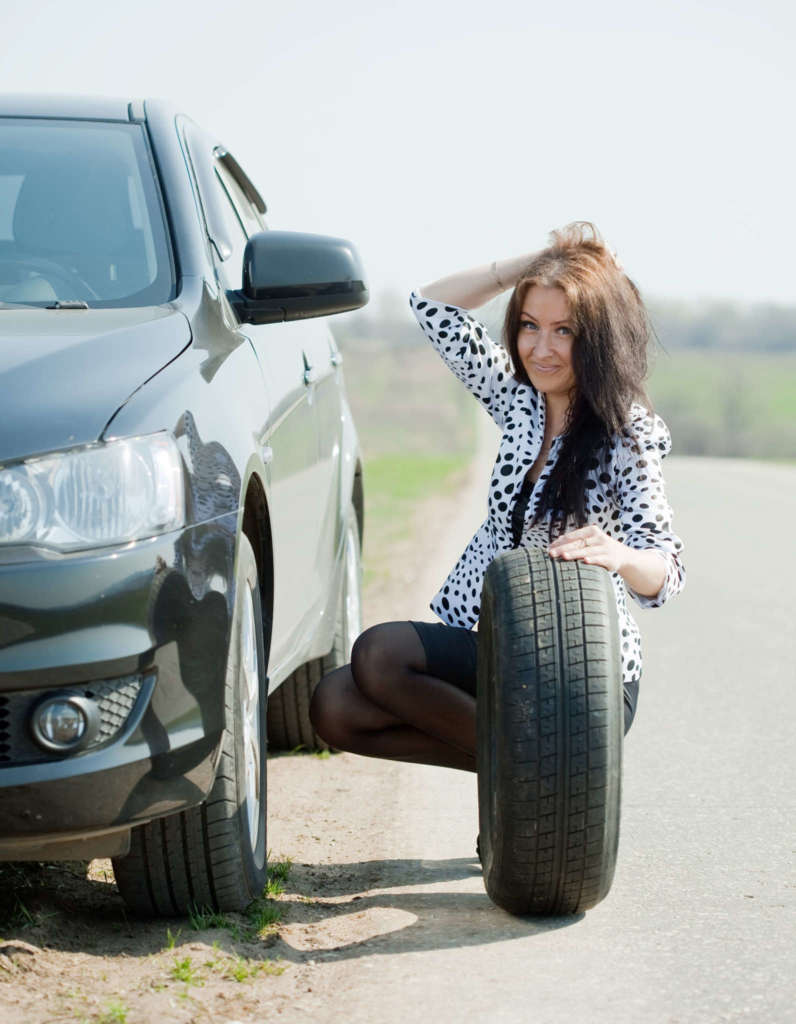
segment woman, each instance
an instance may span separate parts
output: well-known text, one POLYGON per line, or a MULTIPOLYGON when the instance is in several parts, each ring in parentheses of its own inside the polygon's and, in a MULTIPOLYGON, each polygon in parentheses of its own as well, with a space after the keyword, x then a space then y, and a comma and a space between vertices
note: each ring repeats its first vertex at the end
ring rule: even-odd
POLYGON ((317 731, 334 747, 366 755, 476 771, 476 677, 478 604, 484 571, 498 553, 520 545, 544 547, 552 558, 581 560, 608 569, 614 586, 621 639, 626 734, 634 717, 641 669, 639 630, 626 605, 627 591, 642 607, 657 607, 682 589, 685 577, 679 538, 673 533, 660 464, 672 446, 666 424, 650 411, 644 389, 650 328, 641 297, 591 224, 581 221, 551 235, 551 246, 537 254, 502 261, 446 277, 410 295, 410 304, 422 328, 448 366, 486 408, 503 431, 490 486, 487 516, 429 606, 443 623, 392 622, 370 627, 354 643, 351 662, 320 680, 310 711, 317 731), (495 344, 467 310, 481 305, 513 286, 503 325, 504 348, 495 344))

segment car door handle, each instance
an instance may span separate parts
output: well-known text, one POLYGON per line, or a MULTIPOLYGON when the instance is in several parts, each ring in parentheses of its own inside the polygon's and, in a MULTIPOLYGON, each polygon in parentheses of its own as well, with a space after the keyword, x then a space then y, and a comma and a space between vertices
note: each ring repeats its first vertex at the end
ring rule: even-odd
POLYGON ((343 361, 343 355, 338 351, 336 352, 332 351, 330 358, 331 365, 334 367, 340 366, 343 361))
POLYGON ((306 365, 304 371, 303 378, 304 384, 308 386, 317 382, 318 378, 318 372, 316 368, 312 366, 306 365))

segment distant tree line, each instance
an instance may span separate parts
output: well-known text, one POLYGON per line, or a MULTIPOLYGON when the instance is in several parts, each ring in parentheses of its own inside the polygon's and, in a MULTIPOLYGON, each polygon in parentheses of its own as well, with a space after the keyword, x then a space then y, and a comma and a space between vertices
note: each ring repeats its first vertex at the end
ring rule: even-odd
POLYGON ((708 349, 741 352, 747 351, 784 353, 796 351, 796 307, 767 303, 744 305, 727 302, 695 303, 680 303, 672 301, 651 301, 649 305, 651 319, 659 340, 666 349, 708 349))
MULTIPOLYGON (((796 351, 796 306, 779 305, 771 303, 749 304, 722 302, 687 303, 670 300, 652 300, 648 303, 652 323, 658 340, 666 350, 685 349, 783 353, 796 351)), ((375 301, 361 310, 335 317, 331 324, 339 340, 359 340, 392 345, 423 344, 423 337, 409 308, 407 297, 393 291, 385 291, 376 297, 375 301)), ((500 336, 505 299, 500 299, 478 311, 495 340, 500 336)))

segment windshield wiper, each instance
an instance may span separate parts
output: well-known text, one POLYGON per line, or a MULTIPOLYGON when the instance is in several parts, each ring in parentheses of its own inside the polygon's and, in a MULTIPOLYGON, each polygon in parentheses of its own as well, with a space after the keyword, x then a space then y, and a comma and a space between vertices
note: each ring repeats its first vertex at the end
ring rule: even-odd
POLYGON ((0 309, 90 309, 88 303, 83 300, 56 300, 44 306, 40 303, 19 303, 0 301, 0 309))

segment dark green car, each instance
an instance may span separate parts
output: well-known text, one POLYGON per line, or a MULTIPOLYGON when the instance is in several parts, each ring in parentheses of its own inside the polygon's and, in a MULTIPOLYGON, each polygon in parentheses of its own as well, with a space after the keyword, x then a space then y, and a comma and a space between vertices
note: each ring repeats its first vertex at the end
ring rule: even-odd
POLYGON ((266 878, 265 735, 273 746, 317 745, 307 713, 309 695, 322 672, 345 662, 360 627, 360 547, 363 501, 360 449, 343 385, 341 359, 326 316, 365 305, 367 292, 358 255, 345 239, 267 230, 263 198, 231 153, 184 115, 160 101, 0 95, 0 860, 112 857, 119 886, 130 908, 145 914, 185 913, 192 905, 234 910, 261 893, 266 878))

